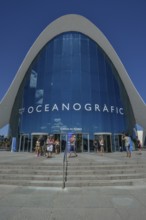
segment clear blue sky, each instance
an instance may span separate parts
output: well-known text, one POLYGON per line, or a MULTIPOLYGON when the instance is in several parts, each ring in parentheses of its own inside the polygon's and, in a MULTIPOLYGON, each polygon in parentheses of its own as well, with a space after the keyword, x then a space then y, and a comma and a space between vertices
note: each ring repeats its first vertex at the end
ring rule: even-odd
POLYGON ((75 14, 79 14, 86 17, 100 29, 108 39, 117 53, 125 67, 131 79, 142 98, 146 103, 146 0, 0 0, 0 101, 9 87, 14 77, 26 54, 36 39, 46 26, 59 17, 63 15, 72 13, 75 14))

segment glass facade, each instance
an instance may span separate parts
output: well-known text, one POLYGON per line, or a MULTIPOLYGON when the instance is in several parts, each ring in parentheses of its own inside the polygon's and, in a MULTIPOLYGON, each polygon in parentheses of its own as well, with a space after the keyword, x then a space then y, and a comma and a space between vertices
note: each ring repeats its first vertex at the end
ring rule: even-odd
POLYGON ((101 132, 119 133, 127 131, 132 131, 135 123, 132 110, 131 105, 123 84, 115 68, 109 58, 98 44, 88 37, 80 33, 74 32, 67 32, 59 35, 54 38, 45 45, 36 57, 29 68, 21 85, 15 103, 12 115, 13 119, 14 113, 19 112, 18 117, 18 127, 20 133, 44 132, 51 133, 74 132, 89 133, 92 137, 94 133, 101 132))

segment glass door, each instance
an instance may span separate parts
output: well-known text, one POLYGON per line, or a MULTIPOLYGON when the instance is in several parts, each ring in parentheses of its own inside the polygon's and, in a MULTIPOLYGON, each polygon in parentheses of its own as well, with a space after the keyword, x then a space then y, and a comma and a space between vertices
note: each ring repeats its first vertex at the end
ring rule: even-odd
POLYGON ((87 133, 78 133, 80 134, 75 134, 76 136, 76 148, 77 152, 89 152, 89 134, 87 133))
POLYGON ((87 133, 83 133, 82 136, 82 152, 89 152, 89 134, 87 133))
POLYGON ((114 134, 114 145, 115 151, 120 151, 121 153, 124 149, 124 142, 122 138, 123 134, 114 134))
POLYGON ((35 150, 36 142, 39 138, 40 142, 40 146, 43 147, 46 141, 48 134, 49 133, 32 133, 31 135, 31 139, 30 152, 36 151, 35 150))
POLYGON ((20 134, 19 145, 19 152, 29 152, 30 150, 30 143, 29 134, 20 134))
POLYGON ((79 134, 75 134, 76 136, 76 150, 78 153, 83 151, 82 140, 82 135, 80 132, 79 134))
POLYGON ((104 152, 112 152, 112 140, 111 135, 112 137, 111 133, 94 133, 94 140, 98 141, 98 144, 102 138, 103 139, 104 145, 104 152))
POLYGON ((62 150, 61 149, 61 137, 60 133, 55 133, 54 135, 53 133, 54 142, 55 150, 54 148, 55 153, 59 154, 62 150), (56 142, 57 144, 57 149, 56 146, 56 142))
POLYGON ((64 152, 65 149, 68 145, 67 141, 68 143, 67 134, 65 133, 61 133, 60 136, 60 152, 64 152))

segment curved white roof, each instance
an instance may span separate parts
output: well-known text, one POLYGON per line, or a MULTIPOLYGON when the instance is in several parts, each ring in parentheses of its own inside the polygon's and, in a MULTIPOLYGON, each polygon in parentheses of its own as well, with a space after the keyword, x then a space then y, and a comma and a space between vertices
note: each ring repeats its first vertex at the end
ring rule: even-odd
POLYGON ((23 79, 30 65, 36 56, 45 44, 57 35, 63 33, 63 32, 74 31, 82 33, 88 36, 96 42, 105 52, 107 54, 117 70, 121 79, 122 80, 130 100, 134 113, 136 121, 139 124, 146 130, 146 106, 133 84, 124 67, 118 56, 113 48, 107 39, 103 34, 96 26, 83 16, 71 14, 70 15, 66 15, 59 18, 46 27, 46 29, 41 33, 32 46, 28 52, 21 65, 13 81, 6 94, 2 100, 0 104, 0 128, 9 123, 11 112, 18 90, 23 79))

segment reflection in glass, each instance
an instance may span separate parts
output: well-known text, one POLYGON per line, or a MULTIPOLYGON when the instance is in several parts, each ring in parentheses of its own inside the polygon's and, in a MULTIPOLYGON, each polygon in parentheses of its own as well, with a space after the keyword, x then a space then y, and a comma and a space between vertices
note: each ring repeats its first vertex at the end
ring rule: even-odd
POLYGON ((36 90, 35 97, 35 101, 36 99, 35 103, 38 104, 43 104, 43 97, 44 91, 42 90, 36 90))
POLYGON ((32 69, 31 71, 30 78, 30 88, 36 88, 37 86, 37 72, 32 69))
POLYGON ((36 57, 30 66, 26 75, 27 80, 22 82, 23 88, 20 89, 18 104, 22 99, 22 102, 18 109, 25 108, 24 119, 22 122, 22 130, 27 133, 36 132, 40 132, 43 128, 44 132, 50 133, 57 132, 67 132, 82 131, 82 133, 88 133, 91 139, 94 133, 100 132, 121 133, 125 131, 133 130, 133 125, 135 125, 135 121, 129 99, 123 84, 112 62, 99 45, 87 36, 76 32, 67 32, 57 36, 45 45, 36 57), (71 107, 64 109, 60 106, 64 103, 71 107), (32 112, 28 111, 29 107, 34 110, 32 112), (124 115, 120 113, 120 109, 125 109, 121 111, 124 115), (37 105, 42 105, 41 107, 37 107, 37 105))

